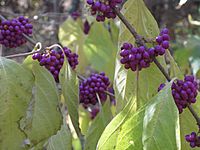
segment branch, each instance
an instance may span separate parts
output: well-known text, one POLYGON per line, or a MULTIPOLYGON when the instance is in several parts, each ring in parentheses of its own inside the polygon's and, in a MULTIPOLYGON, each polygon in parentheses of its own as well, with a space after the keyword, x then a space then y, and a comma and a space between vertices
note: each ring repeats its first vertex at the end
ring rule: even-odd
POLYGON ((123 15, 117 8, 113 8, 113 10, 120 19, 128 29, 130 32, 134 37, 136 41, 136 44, 141 45, 145 44, 144 43, 142 40, 141 36, 140 36, 128 21, 127 19, 126 21, 126 19, 123 15))
POLYGON ((160 64, 156 58, 153 59, 154 62, 162 73, 164 75, 168 82, 172 81, 171 80, 170 76, 169 75, 165 70, 161 64, 160 64))
MULTIPOLYGON (((116 14, 121 20, 125 25, 132 35, 133 35, 136 40, 136 44, 138 44, 141 45, 139 44, 145 45, 145 38, 137 38, 140 37, 134 28, 123 15, 117 8, 114 8, 113 10, 116 14)), ((171 80, 170 75, 169 75, 158 61, 155 57, 153 60, 154 62, 165 77, 169 83, 171 80)), ((199 127, 200 127, 200 117, 199 119, 198 115, 192 107, 191 105, 188 105, 188 108, 195 119, 199 127)))
POLYGON ((191 105, 188 105, 188 108, 191 113, 195 119, 197 123, 197 124, 200 128, 200 119, 198 115, 192 107, 191 105))
POLYGON ((38 44, 37 42, 34 48, 31 52, 23 53, 16 54, 12 55, 5 56, 5 58, 12 58, 26 56, 34 54, 42 51, 42 45, 39 41, 38 44))
MULTIPOLYGON (((146 41, 147 43, 147 40, 149 40, 154 41, 151 39, 147 39, 144 38, 139 35, 134 28, 128 21, 120 11, 116 8, 113 9, 113 10, 116 14, 121 20, 127 28, 132 34, 136 40, 136 44, 142 45, 146 45, 145 44, 144 42, 146 41)), ((154 58, 154 62, 166 78, 169 82, 171 80, 169 75, 168 74, 162 66, 157 60, 158 59, 154 58)))

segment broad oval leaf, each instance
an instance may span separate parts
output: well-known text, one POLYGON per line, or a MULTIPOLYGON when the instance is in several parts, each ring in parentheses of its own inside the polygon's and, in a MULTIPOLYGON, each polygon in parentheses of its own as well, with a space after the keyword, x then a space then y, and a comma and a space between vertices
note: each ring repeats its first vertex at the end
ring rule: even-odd
POLYGON ((115 63, 115 58, 117 50, 116 36, 118 35, 118 31, 116 27, 111 22, 111 26, 113 26, 114 31, 111 32, 112 34, 109 33, 107 28, 104 24, 95 22, 91 26, 91 27, 90 31, 88 35, 84 35, 84 34, 81 28, 82 28, 83 24, 80 20, 74 21, 73 19, 69 18, 60 26, 59 33, 59 39, 62 44, 69 47, 73 50, 77 51, 79 55, 79 64, 77 70, 82 74, 84 74, 88 66, 90 66, 94 69, 100 72, 103 71, 111 78, 113 78, 114 67, 115 63), (115 32, 117 33, 112 33, 115 32))
MULTIPOLYGON (((115 79, 114 86, 116 94, 117 100, 117 107, 118 113, 126 104, 130 100, 135 104, 134 109, 136 110, 143 106, 147 101, 155 95, 157 91, 157 87, 158 87, 160 83, 166 81, 163 75, 160 71, 155 64, 152 63, 150 67, 139 72, 139 74, 131 71, 127 71, 124 67, 120 62, 120 57, 119 55, 120 51, 120 47, 119 49, 116 61, 115 74, 115 79)), ((122 12, 126 18, 136 30, 139 34, 145 37, 155 38, 159 33, 157 24, 155 20, 149 11, 144 4, 143 0, 128 0, 123 7, 122 12)), ((119 46, 121 46, 123 42, 129 42, 134 43, 134 38, 129 31, 121 21, 119 40, 119 46)), ((159 58, 161 65, 165 65, 163 57, 159 58)))
POLYGON ((78 111, 79 105, 79 80, 78 80, 76 72, 72 70, 69 64, 65 61, 63 66, 61 70, 59 75, 59 79, 61 84, 62 93, 64 97, 65 102, 67 107, 68 112, 75 130, 78 136, 82 135, 79 127, 79 115, 78 111))
POLYGON ((66 123, 66 119, 64 119, 63 122, 63 124, 61 128, 57 133, 57 134, 51 137, 48 141, 46 145, 47 150, 71 150, 72 148, 72 136, 70 131, 66 123))
POLYGON ((83 74, 88 64, 88 61, 86 56, 84 50, 83 46, 87 37, 84 33, 82 29, 83 25, 82 21, 79 19, 75 21, 75 20, 70 17, 60 26, 58 35, 59 39, 59 40, 63 46, 67 46, 68 47, 73 51, 78 53, 79 57, 79 64, 82 64, 77 66, 77 70, 83 74))
POLYGON ((23 149, 23 142, 26 138, 25 134, 24 133, 20 128, 20 119, 24 116, 32 95, 32 88, 34 79, 32 74, 31 71, 30 71, 19 64, 11 60, 10 60, 0 57, 0 86, 1 84, 0 93, 0 149, 4 150, 8 149, 9 150, 16 149, 14 150, 19 150, 23 149))
POLYGON ((98 143, 98 150, 114 149, 119 150, 123 149, 138 150, 159 150, 163 149, 170 150, 180 150, 180 141, 176 139, 180 139, 179 126, 178 111, 174 102, 173 98, 171 94, 171 86, 172 82, 167 84, 167 85, 164 89, 151 99, 151 101, 145 106, 139 109, 134 115, 130 114, 128 104, 123 111, 118 114, 111 122, 106 128, 101 137, 98 143), (132 116, 127 118, 127 113, 132 116))
POLYGON ((97 115, 95 119, 96 120, 93 120, 90 126, 86 135, 85 136, 85 141, 84 150, 92 150, 96 149, 97 144, 100 137, 102 133, 107 125, 111 120, 112 119, 112 115, 110 107, 110 102, 108 99, 104 105, 103 105, 102 109, 97 115))
POLYGON ((29 67, 29 68, 32 72, 35 78, 34 83, 32 99, 27 110, 27 112, 26 117, 23 118, 21 122, 21 126, 28 137, 27 137, 30 141, 32 146, 36 145, 42 142, 45 142, 50 137, 55 134, 60 129, 62 121, 62 116, 60 112, 58 107, 60 98, 59 97, 58 91, 53 77, 48 70, 43 67, 41 67, 37 61, 33 61, 30 56, 25 60, 24 65, 29 67))
POLYGON ((101 71, 99 72, 103 71, 108 75, 110 79, 113 79, 114 68, 115 64, 115 59, 117 51, 117 44, 115 43, 113 43, 112 38, 109 33, 105 26, 103 24, 96 22, 92 24, 92 26, 88 36, 86 40, 85 41, 84 47, 84 51, 91 66, 96 70, 101 71))

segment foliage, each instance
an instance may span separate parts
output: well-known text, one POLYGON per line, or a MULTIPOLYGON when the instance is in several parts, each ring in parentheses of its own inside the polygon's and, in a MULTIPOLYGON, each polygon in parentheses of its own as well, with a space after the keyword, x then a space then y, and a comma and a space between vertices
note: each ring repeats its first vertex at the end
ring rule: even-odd
MULTIPOLYGON (((50 71, 47 70, 49 64, 54 65, 51 61, 44 68, 38 61, 34 61, 31 56, 27 57, 22 64, 0 56, 0 149, 18 150, 25 149, 36 149, 59 150, 65 149, 104 150, 111 149, 120 150, 124 149, 137 150, 187 150, 191 148, 185 140, 185 135, 190 133, 197 128, 196 124, 195 115, 188 110, 179 115, 178 110, 173 98, 171 85, 176 78, 183 79, 184 73, 193 73, 200 79, 199 51, 198 53, 199 41, 198 37, 190 37, 187 44, 182 48, 176 49, 173 54, 167 50, 164 56, 158 56, 156 59, 163 68, 159 68, 157 64, 152 62, 150 67, 137 71, 126 70, 120 62, 120 58, 121 47, 124 42, 128 42, 135 45, 143 38, 152 40, 146 44, 148 47, 154 46, 156 37, 159 33, 158 24, 142 0, 127 0, 120 11, 140 37, 133 36, 122 18, 119 25, 118 20, 114 21, 109 19, 104 22, 89 21, 90 29, 87 34, 84 31, 84 22, 89 18, 80 18, 76 19, 69 17, 59 28, 58 38, 62 46, 66 46, 79 55, 79 64, 77 69, 72 68, 67 58, 63 55, 64 59, 64 63, 61 69, 59 69, 59 80, 55 81, 50 71), (89 87, 90 82, 87 85, 85 77, 94 72, 97 73, 103 71, 111 80, 110 88, 114 87, 114 93, 106 91, 102 94, 107 94, 107 99, 104 103, 97 94, 95 95, 99 102, 94 105, 99 107, 99 111, 94 119, 90 116, 92 111, 92 106, 82 107, 79 98, 80 94, 79 87, 81 81, 89 90, 93 89, 89 87), (159 85, 167 81, 162 71, 168 74, 174 80, 168 81, 162 91, 158 92, 159 85), (116 105, 112 104, 111 97, 116 101, 116 105)), ((198 112, 200 105, 198 94, 197 101, 193 107, 194 111, 198 112)), ((104 87, 99 80, 99 84, 93 84, 97 87, 104 87)), ((106 12, 106 18, 114 18, 117 16, 109 17, 110 14, 106 12)), ((57 47, 63 50, 60 46, 54 44, 51 48, 57 47)), ((116 13, 114 9, 112 9, 112 13, 116 13)), ((101 13, 105 12, 102 7, 101 13)), ((84 90, 82 95, 87 94, 84 90)), ((88 81, 95 82, 90 79, 88 81)), ((28 54, 35 53, 34 51, 28 54)), ((54 55, 60 58, 61 56, 54 55)))

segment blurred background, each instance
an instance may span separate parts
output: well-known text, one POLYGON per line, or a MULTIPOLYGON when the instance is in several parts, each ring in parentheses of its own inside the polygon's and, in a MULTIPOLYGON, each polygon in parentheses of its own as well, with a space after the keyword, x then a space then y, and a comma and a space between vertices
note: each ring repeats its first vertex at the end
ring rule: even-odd
MULTIPOLYGON (((164 27, 168 27, 170 31, 172 43, 171 52, 174 57, 184 73, 191 73, 195 74, 200 77, 200 11, 200 0, 144 0, 147 6, 157 21, 160 28, 164 27)), ((93 20, 89 17, 89 13, 85 4, 84 0, 0 0, 0 14, 9 19, 17 16, 24 15, 30 18, 34 26, 33 38, 37 41, 42 42, 45 46, 60 42, 59 37, 59 28, 66 20, 71 15, 75 20, 80 17, 83 21, 84 24, 87 18, 90 26, 93 20)), ((27 44, 19 48, 10 49, 1 46, 1 55, 4 56, 21 52, 31 51, 34 46, 27 44)), ((20 62, 20 57, 16 59, 20 62)))

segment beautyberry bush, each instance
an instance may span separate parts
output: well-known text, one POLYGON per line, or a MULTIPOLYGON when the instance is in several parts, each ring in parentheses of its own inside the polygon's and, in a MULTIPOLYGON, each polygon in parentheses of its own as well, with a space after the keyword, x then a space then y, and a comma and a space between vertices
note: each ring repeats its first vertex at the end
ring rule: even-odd
POLYGON ((180 70, 169 50, 175 45, 171 40, 173 35, 167 27, 159 30, 156 22, 142 0, 85 0, 82 6, 86 6, 85 10, 89 9, 90 17, 83 11, 74 11, 71 15, 59 28, 58 39, 61 44, 53 43, 43 48, 44 43, 32 39, 33 26, 28 18, 22 16, 8 20, 6 16, 0 16, 0 44, 5 48, 16 48, 28 42, 33 45, 33 50, 29 52, 0 57, 0 106, 0 149, 16 150, 31 149, 45 149, 49 150, 56 149, 108 150, 112 149, 121 150, 125 149, 142 150, 186 150, 200 147, 200 130, 199 103, 198 93, 199 89, 198 72, 192 71, 185 72, 180 70), (21 64, 7 58, 27 57, 22 64, 21 64), (77 53, 72 52, 71 49, 75 49, 77 53))

